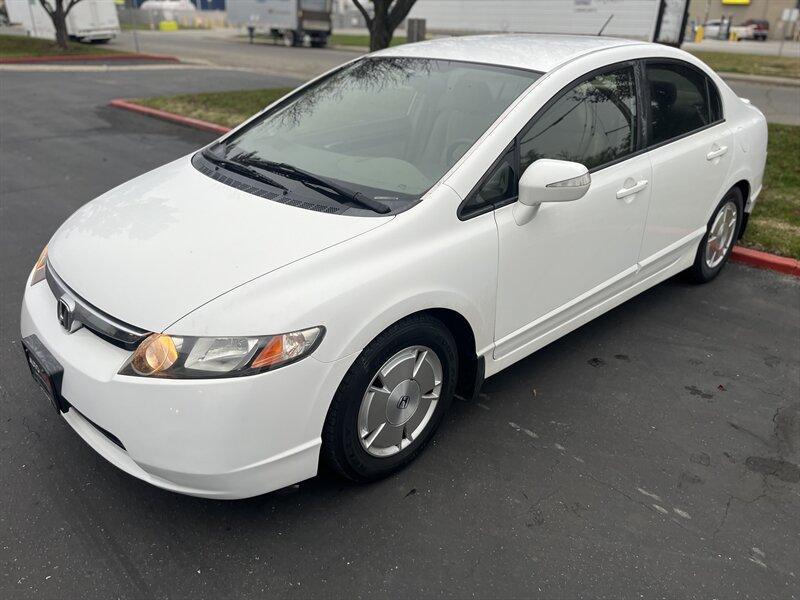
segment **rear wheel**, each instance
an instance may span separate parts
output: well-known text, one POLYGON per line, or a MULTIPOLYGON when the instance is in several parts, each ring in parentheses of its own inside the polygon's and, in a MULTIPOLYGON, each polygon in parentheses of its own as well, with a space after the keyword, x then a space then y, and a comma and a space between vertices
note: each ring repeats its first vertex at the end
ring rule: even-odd
POLYGON ((741 192, 738 188, 734 188, 729 191, 716 208, 709 222, 706 233, 700 243, 694 264, 688 271, 689 275, 695 282, 702 283, 708 282, 715 278, 723 268, 729 257, 741 226, 743 215, 743 200, 741 192))
POLYGON ((283 36, 283 42, 285 46, 289 47, 293 47, 298 46, 300 41, 300 37, 296 33, 295 31, 290 30, 284 31, 283 36))
POLYGON ((431 438, 453 398, 458 364, 457 348, 453 336, 441 322, 427 315, 419 315, 404 320, 391 327, 371 342, 351 367, 339 387, 330 408, 323 431, 322 459, 338 474, 355 481, 364 482, 382 478, 400 469, 413 460, 431 438))

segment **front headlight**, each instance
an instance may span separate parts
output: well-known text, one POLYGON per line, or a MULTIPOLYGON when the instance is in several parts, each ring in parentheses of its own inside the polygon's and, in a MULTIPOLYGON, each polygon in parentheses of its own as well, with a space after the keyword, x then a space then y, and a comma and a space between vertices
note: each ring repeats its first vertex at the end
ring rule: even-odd
POLYGON ((119 372, 123 375, 180 379, 236 377, 255 374, 284 366, 301 359, 314 351, 321 341, 324 334, 324 328, 320 326, 294 332, 272 336, 248 337, 185 337, 154 333, 145 338, 119 372))
POLYGON ((33 268, 30 283, 31 286, 45 279, 46 275, 46 263, 48 250, 48 246, 45 246, 33 268))

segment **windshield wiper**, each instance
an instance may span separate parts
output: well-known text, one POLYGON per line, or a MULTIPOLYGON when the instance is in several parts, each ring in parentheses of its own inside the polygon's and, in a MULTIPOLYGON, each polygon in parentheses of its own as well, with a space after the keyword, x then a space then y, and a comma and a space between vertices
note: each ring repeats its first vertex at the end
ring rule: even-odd
POLYGON ((225 167, 232 171, 245 175, 261 182, 280 189, 285 193, 289 191, 287 187, 271 178, 261 173, 239 160, 239 156, 230 159, 222 157, 206 149, 202 151, 202 155, 211 162, 225 167))
POLYGON ((391 213, 391 208, 385 204, 370 198, 360 192, 350 190, 327 179, 295 166, 284 163, 270 161, 254 157, 252 153, 246 153, 236 157, 237 160, 246 165, 272 171, 299 181, 308 187, 323 187, 348 200, 381 214, 391 213))

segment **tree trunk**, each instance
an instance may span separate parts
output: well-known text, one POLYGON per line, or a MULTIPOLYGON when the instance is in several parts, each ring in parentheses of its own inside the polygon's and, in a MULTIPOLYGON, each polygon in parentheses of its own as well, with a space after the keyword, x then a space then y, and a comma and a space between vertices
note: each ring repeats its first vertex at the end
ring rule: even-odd
POLYGON ((56 5, 53 17, 53 22, 56 32, 56 41, 59 47, 63 51, 68 51, 68 34, 66 20, 66 16, 62 0, 56 0, 56 5))
POLYGON ((64 52, 68 50, 68 43, 69 37, 66 20, 67 15, 74 5, 82 0, 70 0, 66 8, 64 7, 65 0, 39 0, 39 3, 49 16, 54 26, 56 37, 56 42, 60 50, 64 52))
POLYGON ((376 0, 373 2, 374 8, 374 15, 370 29, 370 51, 372 52, 383 49, 388 47, 391 42, 393 35, 393 28, 390 26, 388 13, 389 1, 376 0))

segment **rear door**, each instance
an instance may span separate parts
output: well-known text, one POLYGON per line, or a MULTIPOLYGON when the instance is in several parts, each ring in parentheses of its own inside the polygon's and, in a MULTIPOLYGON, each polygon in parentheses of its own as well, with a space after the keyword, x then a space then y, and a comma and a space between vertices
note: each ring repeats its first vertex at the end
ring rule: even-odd
POLYGON ((662 258, 667 261, 683 253, 702 236, 712 211, 722 197, 733 154, 733 134, 724 119, 719 94, 714 83, 699 69, 680 60, 645 60, 644 74, 647 102, 647 139, 653 171, 651 198, 640 255, 640 263, 662 258))

